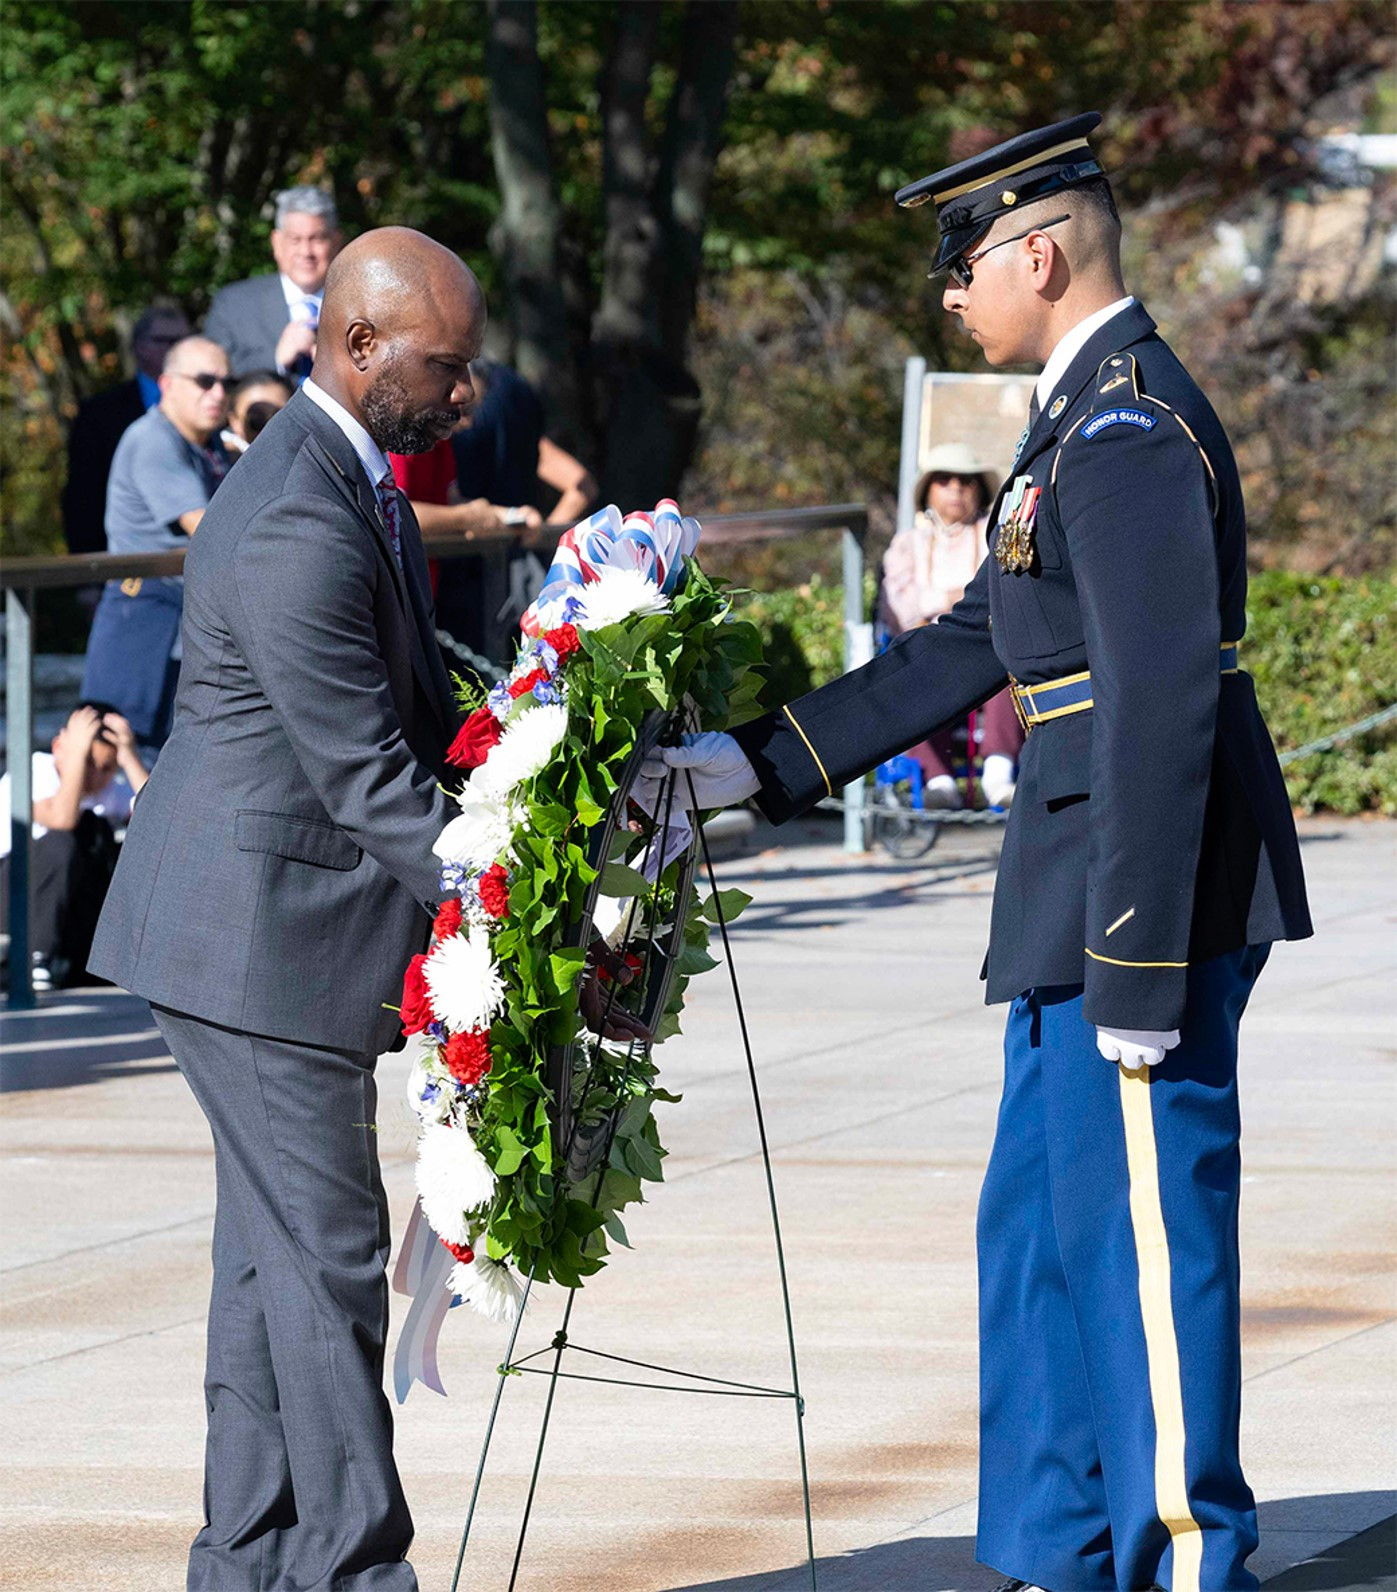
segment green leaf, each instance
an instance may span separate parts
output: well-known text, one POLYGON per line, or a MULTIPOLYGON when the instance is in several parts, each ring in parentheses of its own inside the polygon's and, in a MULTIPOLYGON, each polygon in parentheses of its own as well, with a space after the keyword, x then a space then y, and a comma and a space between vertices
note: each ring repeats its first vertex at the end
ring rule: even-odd
POLYGON ((735 886, 709 894, 698 908, 699 916, 716 925, 720 920, 719 913, 721 909, 721 921, 729 924, 736 920, 753 899, 751 895, 735 886))
POLYGON ((614 897, 631 897, 644 893, 649 887, 648 882, 639 871, 617 861, 610 861, 603 867, 599 889, 602 894, 614 897))
POLYGON ((529 1152, 510 1127, 503 1124, 496 1132, 497 1155, 494 1164, 494 1170, 499 1177, 506 1177, 516 1172, 529 1152))

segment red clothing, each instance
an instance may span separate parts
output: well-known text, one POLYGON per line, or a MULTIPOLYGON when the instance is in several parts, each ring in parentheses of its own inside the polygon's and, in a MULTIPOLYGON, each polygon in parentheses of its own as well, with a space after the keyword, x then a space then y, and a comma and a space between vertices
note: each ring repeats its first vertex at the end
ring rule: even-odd
MULTIPOLYGON (((450 437, 438 443, 426 453, 413 455, 389 453, 388 457, 397 486, 410 501, 446 505, 450 499, 450 490, 456 480, 455 459, 450 437)), ((439 561, 428 560, 433 598, 436 594, 439 574, 439 561)))
POLYGON ((445 505, 449 500, 449 490, 456 480, 455 462, 451 442, 449 438, 437 443, 429 452, 413 455, 388 454, 397 486, 412 501, 445 505))

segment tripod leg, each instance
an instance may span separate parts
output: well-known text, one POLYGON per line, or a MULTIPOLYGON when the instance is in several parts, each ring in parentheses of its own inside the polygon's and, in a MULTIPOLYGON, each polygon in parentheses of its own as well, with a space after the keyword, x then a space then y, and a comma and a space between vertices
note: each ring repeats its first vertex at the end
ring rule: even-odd
POLYGON ((531 1270, 519 1303, 505 1357, 501 1364, 496 1391, 479 1459, 450 1589, 450 1592, 458 1592, 463 1562, 483 1477, 490 1445, 499 1411, 506 1379, 505 1367, 511 1365, 518 1336, 532 1286, 534 1274, 531 1270))
POLYGON ((509 1592, 514 1592, 523 1552, 533 1504, 538 1482, 557 1384, 562 1355, 567 1342, 567 1330, 576 1297, 576 1289, 569 1290, 562 1323, 553 1343, 555 1353, 529 1488, 508 1586, 509 1592))
MULTIPOLYGON (((697 827, 705 869, 711 888, 745 1053, 767 1186, 787 1333, 792 1382, 797 1418, 797 1432, 811 1592, 817 1592, 817 1575, 814 1548, 808 1470, 803 1422, 804 1406, 800 1390, 791 1305, 770 1155, 752 1050, 714 870, 704 830, 700 823, 697 827)), ((698 808, 691 775, 686 769, 692 808, 698 808)))

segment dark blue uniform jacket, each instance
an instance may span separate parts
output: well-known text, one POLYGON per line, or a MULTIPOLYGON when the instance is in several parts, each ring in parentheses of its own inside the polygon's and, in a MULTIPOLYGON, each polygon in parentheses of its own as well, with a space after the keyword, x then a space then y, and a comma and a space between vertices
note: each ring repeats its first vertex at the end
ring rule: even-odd
POLYGON ((988 556, 959 604, 937 623, 907 633, 871 663, 735 732, 763 783, 757 803, 779 823, 980 704, 1012 678, 1029 686, 1089 672, 1089 709, 1050 719, 1029 732, 999 867, 985 972, 988 1002, 1010 1000, 1032 986, 1085 985, 1085 1019, 1116 1028, 1173 1029, 1183 1023, 1187 965, 1248 944, 1307 937, 1311 929, 1293 820, 1278 762, 1245 667, 1226 667, 1245 630, 1245 518, 1237 469, 1226 435, 1212 408, 1138 304, 1099 327, 1071 364, 1029 435, 990 517, 991 550, 1006 494, 1038 488, 1027 569, 1013 574, 988 556))

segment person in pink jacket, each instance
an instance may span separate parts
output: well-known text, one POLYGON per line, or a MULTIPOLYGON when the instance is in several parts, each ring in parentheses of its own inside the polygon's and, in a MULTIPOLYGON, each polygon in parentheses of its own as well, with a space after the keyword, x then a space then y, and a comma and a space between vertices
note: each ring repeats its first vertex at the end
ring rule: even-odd
MULTIPOLYGON (((916 515, 913 525, 896 533, 885 555, 879 617, 893 636, 934 621, 958 602, 986 554, 987 512, 995 490, 990 472, 964 444, 945 444, 933 449, 915 492, 916 515)), ((1016 760, 1024 738, 1007 689, 990 699, 979 712, 984 763, 981 781, 989 803, 1006 807, 1013 797, 1016 760)), ((933 808, 960 808, 964 801, 952 773, 951 731, 944 731, 910 749, 925 775, 924 801, 933 808)))

